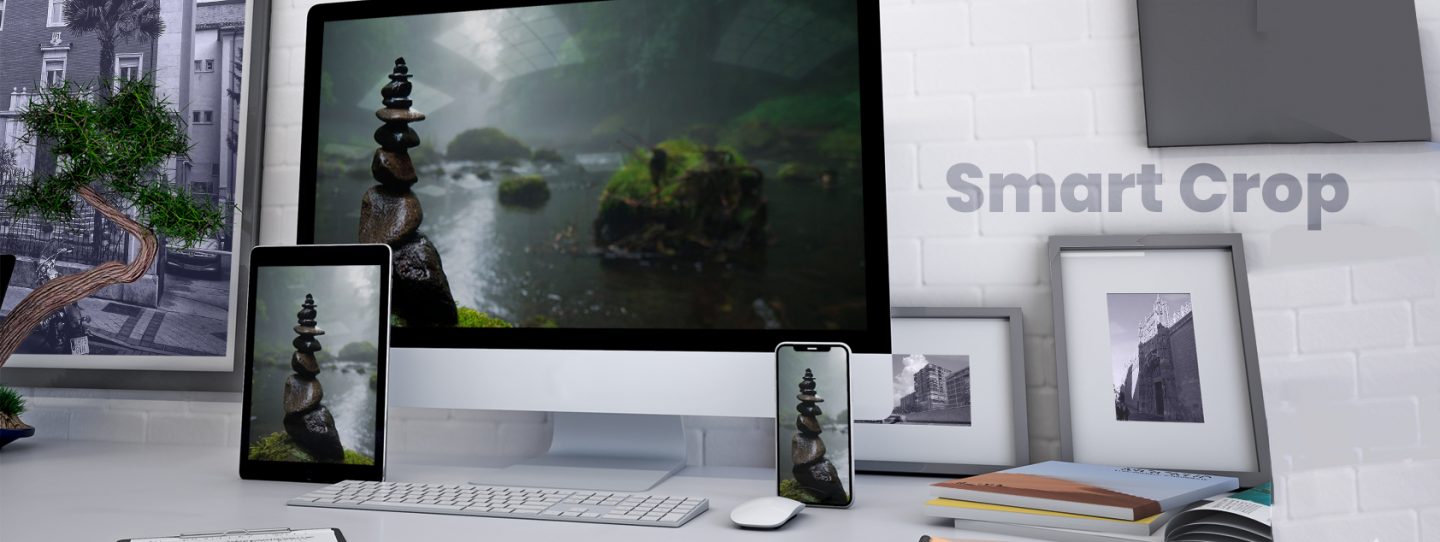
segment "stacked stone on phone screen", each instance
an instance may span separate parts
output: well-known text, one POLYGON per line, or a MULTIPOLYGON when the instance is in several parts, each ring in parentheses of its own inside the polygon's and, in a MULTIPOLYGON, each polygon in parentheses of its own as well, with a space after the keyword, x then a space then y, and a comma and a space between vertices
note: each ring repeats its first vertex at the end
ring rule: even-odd
POLYGON ((800 402, 796 407, 799 414, 796 424, 797 432, 792 439, 792 472, 801 489, 821 503, 842 502, 846 500, 846 493, 836 468, 825 456, 827 450, 821 436, 823 428, 819 420, 822 411, 818 403, 825 401, 816 392, 817 384, 811 369, 807 368, 799 385, 800 393, 796 396, 800 402))

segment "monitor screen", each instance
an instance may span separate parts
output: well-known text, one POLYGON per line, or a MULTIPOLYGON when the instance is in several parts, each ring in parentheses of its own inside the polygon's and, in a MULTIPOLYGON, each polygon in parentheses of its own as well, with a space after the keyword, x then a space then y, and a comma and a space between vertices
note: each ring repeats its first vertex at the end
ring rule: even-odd
POLYGON ((647 349, 770 351, 781 340, 841 340, 859 349, 888 342, 888 300, 875 12, 854 0, 612 0, 456 11, 453 5, 340 4, 319 6, 311 13, 307 65, 300 232, 301 243, 386 242, 396 251, 394 317, 396 346, 553 347, 534 340, 564 337, 564 347, 636 349, 643 332, 647 349), (656 342, 655 330, 675 330, 656 342))

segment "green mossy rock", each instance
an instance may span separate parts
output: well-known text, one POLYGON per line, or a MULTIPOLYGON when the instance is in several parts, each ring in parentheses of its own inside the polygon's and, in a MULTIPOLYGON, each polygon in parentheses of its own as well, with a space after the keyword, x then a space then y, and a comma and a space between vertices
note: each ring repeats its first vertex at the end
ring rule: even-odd
MULTIPOLYGON (((476 310, 471 308, 461 306, 457 308, 457 322, 454 327, 461 328, 510 328, 515 327, 512 323, 476 310)), ((409 324, 405 319, 397 315, 391 314, 391 327, 405 327, 409 324)))
MULTIPOLYGON (((317 462, 314 458, 294 444, 287 433, 280 431, 273 433, 250 445, 248 456, 250 460, 265 461, 298 462, 317 462)), ((353 450, 345 449, 342 464, 359 465, 374 465, 374 459, 353 450)))
POLYGON ((805 490, 804 490, 796 480, 790 479, 780 481, 779 492, 780 496, 801 502, 809 505, 814 504, 818 504, 820 501, 805 490))
POLYGON ((456 326, 460 328, 511 328, 515 326, 509 322, 467 307, 459 307, 457 311, 458 319, 456 326))
POLYGON ((652 178, 651 166, 659 167, 653 149, 641 150, 631 154, 611 178, 603 191, 594 227, 596 245, 609 252, 647 256, 721 257, 725 254, 762 248, 768 238, 766 228, 766 202, 763 196, 763 176, 758 169, 751 167, 740 153, 729 147, 707 147, 685 139, 671 139, 656 146, 665 153, 663 175, 659 182, 652 178))
POLYGON ((547 202, 551 195, 548 185, 544 178, 538 175, 528 175, 509 178, 502 181, 499 187, 499 200, 502 204, 527 207, 538 207, 547 202))

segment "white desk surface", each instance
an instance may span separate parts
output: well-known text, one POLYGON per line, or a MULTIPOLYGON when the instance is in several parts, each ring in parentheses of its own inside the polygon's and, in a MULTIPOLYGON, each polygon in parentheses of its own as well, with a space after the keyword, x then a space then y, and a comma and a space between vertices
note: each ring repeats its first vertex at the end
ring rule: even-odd
MULTIPOLYGON (((228 448, 135 444, 37 439, 18 440, 0 451, 0 540, 11 541, 99 541, 247 528, 286 527, 337 527, 352 542, 477 540, 481 541, 536 540, 611 541, 808 541, 915 542, 923 533, 967 541, 1020 541, 1028 539, 959 531, 942 519, 926 517, 921 512, 931 478, 900 476, 862 475, 857 478, 856 505, 850 509, 808 509, 779 531, 742 531, 729 523, 729 510, 748 499, 770 494, 772 470, 693 466, 648 492, 654 494, 707 497, 711 509, 679 529, 511 519, 289 507, 285 501, 313 489, 317 484, 239 480, 237 450, 228 448)), ((479 469, 448 466, 429 466, 397 457, 388 472, 390 480, 459 483, 479 469)))

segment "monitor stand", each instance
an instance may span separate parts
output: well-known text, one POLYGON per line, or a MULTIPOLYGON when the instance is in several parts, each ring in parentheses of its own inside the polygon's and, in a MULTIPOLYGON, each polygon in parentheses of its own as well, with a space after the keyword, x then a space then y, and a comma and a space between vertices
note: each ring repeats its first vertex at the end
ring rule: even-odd
POLYGON ((553 436, 549 450, 545 454, 481 476, 475 483, 486 485, 645 492, 686 466, 686 441, 681 416, 668 415, 601 414, 557 412, 552 414, 553 436))

